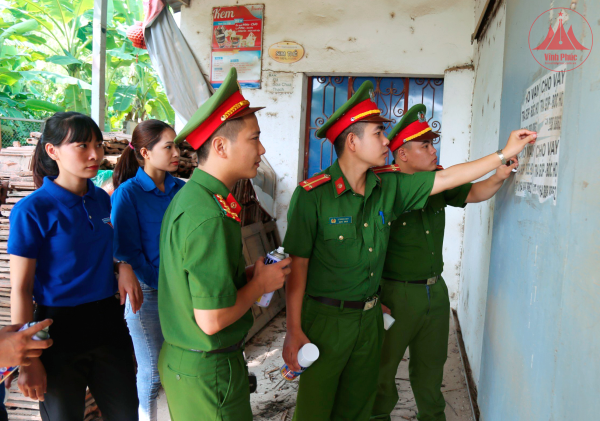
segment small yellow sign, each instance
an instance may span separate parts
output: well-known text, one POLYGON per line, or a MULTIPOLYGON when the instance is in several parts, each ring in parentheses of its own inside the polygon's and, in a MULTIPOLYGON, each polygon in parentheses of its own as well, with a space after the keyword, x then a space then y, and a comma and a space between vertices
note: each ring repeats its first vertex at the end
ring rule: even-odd
POLYGON ((274 60, 281 63, 294 63, 302 59, 304 55, 304 48, 300 44, 293 42, 279 42, 270 46, 269 51, 269 56, 274 60))

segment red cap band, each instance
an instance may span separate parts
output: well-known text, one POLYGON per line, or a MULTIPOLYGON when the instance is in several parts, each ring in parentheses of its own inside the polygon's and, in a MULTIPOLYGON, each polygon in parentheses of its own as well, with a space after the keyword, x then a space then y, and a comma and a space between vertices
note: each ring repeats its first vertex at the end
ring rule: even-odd
POLYGON ((334 143, 335 139, 347 128, 351 125, 369 116, 376 115, 380 115, 381 112, 376 105, 370 98, 359 103, 348 111, 326 131, 326 138, 332 143, 334 143))
POLYGON ((416 121, 407 126, 398 133, 390 143, 389 147, 392 152, 397 149, 405 143, 431 130, 430 127, 426 121, 422 122, 416 121))
POLYGON ((187 142, 196 150, 202 146, 219 127, 226 121, 242 110, 248 107, 249 103, 243 96, 240 91, 237 91, 226 100, 201 124, 186 137, 187 142))

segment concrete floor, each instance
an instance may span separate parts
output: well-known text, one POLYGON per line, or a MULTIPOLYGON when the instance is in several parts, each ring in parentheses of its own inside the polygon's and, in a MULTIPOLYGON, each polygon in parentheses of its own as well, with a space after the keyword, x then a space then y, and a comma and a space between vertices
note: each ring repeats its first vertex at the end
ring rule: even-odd
MULTIPOLYGON (((248 359, 249 370, 257 375, 258 381, 258 392, 251 395, 251 404, 255 421, 288 421, 292 419, 297 389, 297 382, 288 382, 282 379, 279 373, 279 367, 283 364, 282 351, 285 334, 285 311, 281 311, 266 327, 253 337, 246 348, 246 355, 248 359)), ((449 340, 448 360, 445 367, 442 391, 445 397, 447 404, 445 413, 448 421, 472 421, 469 399, 453 323, 451 319, 451 334, 449 340)), ((417 410, 408 377, 408 361, 409 357, 408 350, 396 376, 400 399, 392 415, 392 421, 416 420, 417 410)), ((158 421, 170 421, 164 390, 160 392, 158 404, 159 408, 158 421)))

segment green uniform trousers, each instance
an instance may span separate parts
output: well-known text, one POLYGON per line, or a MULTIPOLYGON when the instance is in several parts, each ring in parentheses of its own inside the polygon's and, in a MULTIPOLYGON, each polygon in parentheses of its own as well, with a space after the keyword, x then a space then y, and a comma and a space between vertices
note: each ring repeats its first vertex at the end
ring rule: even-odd
POLYGON ((306 296, 303 304, 302 315, 302 329, 310 340, 318 347, 320 354, 319 359, 300 376, 294 421, 365 421, 369 419, 375 396, 383 335, 383 318, 380 304, 369 310, 341 308, 322 304, 306 296))
POLYGON ((252 414, 250 404, 248 376, 242 350, 218 354, 201 353, 187 350, 171 345, 165 341, 160 354, 158 367, 161 381, 166 393, 171 419, 173 421, 252 421, 252 414))
POLYGON ((386 333, 384 339, 376 398, 371 419, 390 421, 390 415, 398 401, 398 394, 395 379, 398 367, 408 346, 410 351, 409 372, 410 380, 418 410, 417 419, 421 421, 445 421, 445 400, 440 390, 443 379, 443 370, 447 357, 450 307, 447 287, 442 278, 435 284, 429 286, 429 292, 426 285, 386 280, 381 292, 381 302, 389 308, 396 321, 386 333))

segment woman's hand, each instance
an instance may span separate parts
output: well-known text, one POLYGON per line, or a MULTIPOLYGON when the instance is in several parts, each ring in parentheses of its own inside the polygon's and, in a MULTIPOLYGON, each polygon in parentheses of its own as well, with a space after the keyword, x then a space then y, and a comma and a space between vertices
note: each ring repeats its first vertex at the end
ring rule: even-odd
POLYGON ((34 400, 44 401, 44 395, 47 390, 47 380, 45 368, 39 359, 36 358, 31 360, 31 364, 27 366, 21 366, 18 378, 18 388, 25 397, 28 397, 34 400))
POLYGON ((118 289, 119 289, 121 305, 125 305, 126 297, 129 296, 131 307, 134 314, 139 310, 143 302, 143 295, 140 284, 130 264, 123 263, 119 263, 118 280, 118 289))

